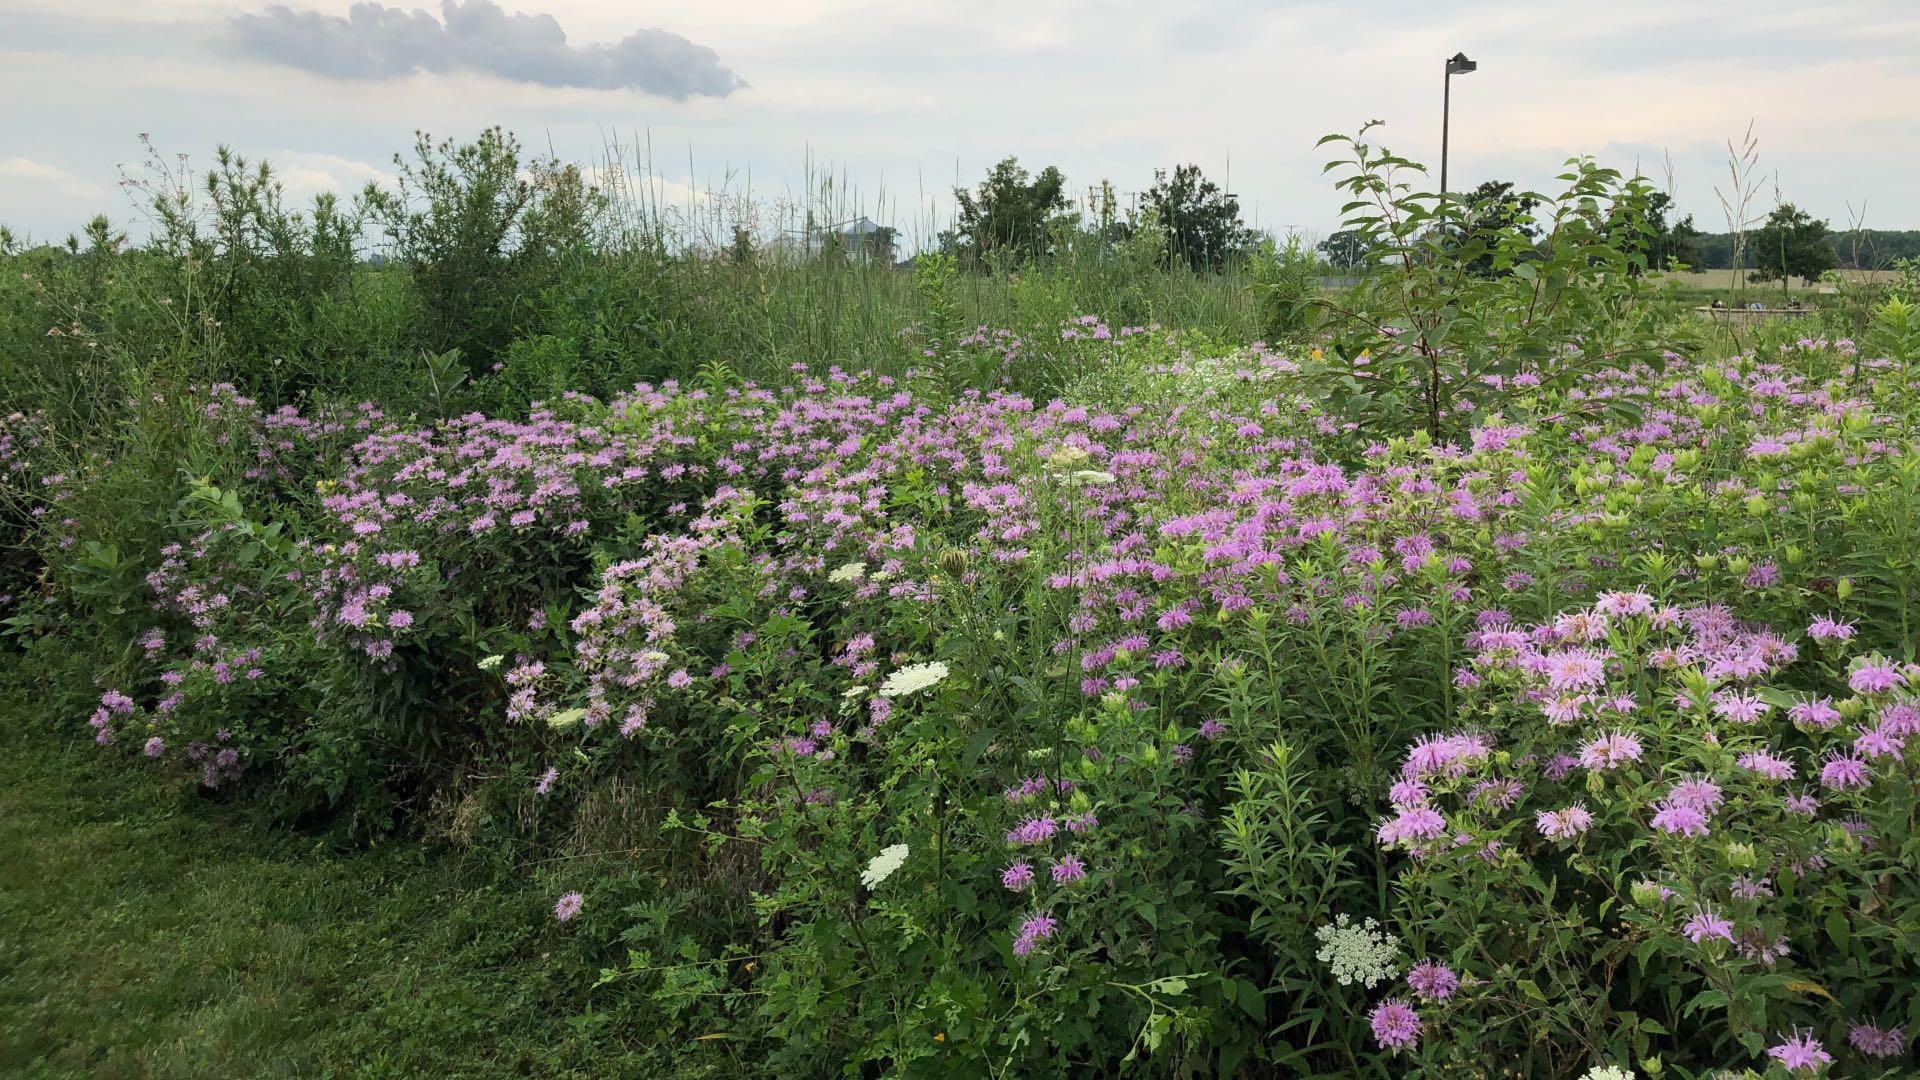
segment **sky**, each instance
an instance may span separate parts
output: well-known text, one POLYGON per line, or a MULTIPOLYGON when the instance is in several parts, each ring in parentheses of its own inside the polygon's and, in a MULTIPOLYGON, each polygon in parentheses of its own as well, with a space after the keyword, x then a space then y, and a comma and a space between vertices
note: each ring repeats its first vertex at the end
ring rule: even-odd
POLYGON ((1226 184, 1258 227, 1319 237, 1339 228, 1341 200, 1321 168, 1332 155, 1315 140, 1381 119, 1370 141, 1438 168, 1444 57, 1463 50, 1481 66, 1452 80, 1450 187, 1496 178, 1547 191, 1567 158, 1580 154, 1654 178, 1705 231, 1725 231, 1729 141, 1757 139, 1754 214, 1789 200, 1840 227, 1920 228, 1920 5, 1910 0, 1517 2, 1321 3, 1286 0, 675 0, 433 0, 427 4, 315 0, 0 0, 0 223, 38 240, 57 240, 103 211, 139 236, 143 221, 121 179, 142 174, 143 134, 169 167, 202 168, 218 145, 275 164, 293 200, 392 180, 394 153, 411 147, 416 130, 463 138, 498 123, 541 152, 649 175, 653 197, 705 221, 715 203, 794 207, 822 201, 827 218, 861 212, 919 238, 948 223, 955 183, 971 184, 1008 154, 1032 169, 1057 164, 1080 193, 1107 179, 1124 196, 1152 185, 1154 170, 1190 161, 1226 184))

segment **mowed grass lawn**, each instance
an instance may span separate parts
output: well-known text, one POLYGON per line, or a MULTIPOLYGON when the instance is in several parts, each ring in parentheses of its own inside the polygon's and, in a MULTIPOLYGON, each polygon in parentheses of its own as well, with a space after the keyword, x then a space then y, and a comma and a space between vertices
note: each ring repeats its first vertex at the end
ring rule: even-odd
POLYGON ((424 855, 416 842, 369 854, 331 853, 313 839, 265 829, 141 775, 124 754, 100 754, 88 741, 52 733, 59 725, 30 719, 22 696, 0 697, 0 1077, 133 1077, 610 1075, 619 1071, 618 1040, 567 1019, 584 1009, 585 975, 566 976, 545 954, 566 945, 549 913, 551 898, 506 874, 485 874, 452 855, 424 855))

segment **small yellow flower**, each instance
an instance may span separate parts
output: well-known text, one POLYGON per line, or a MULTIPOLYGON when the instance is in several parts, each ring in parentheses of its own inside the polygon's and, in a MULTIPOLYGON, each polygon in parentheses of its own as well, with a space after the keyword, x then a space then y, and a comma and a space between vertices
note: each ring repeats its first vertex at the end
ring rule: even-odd
POLYGON ((944 1032, 936 1033, 935 1040, 937 1042, 943 1043, 947 1041, 947 1037, 944 1032))

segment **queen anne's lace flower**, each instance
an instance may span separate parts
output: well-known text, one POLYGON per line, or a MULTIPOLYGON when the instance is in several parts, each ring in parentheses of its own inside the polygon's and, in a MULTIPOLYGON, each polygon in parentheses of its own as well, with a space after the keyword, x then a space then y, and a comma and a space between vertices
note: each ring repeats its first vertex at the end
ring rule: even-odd
POLYGON ((1345 986, 1357 982, 1370 989, 1383 981, 1393 978, 1399 971, 1398 942, 1396 937, 1380 929, 1376 921, 1370 917, 1355 926, 1346 913, 1337 915, 1335 922, 1317 928, 1316 937, 1321 943, 1315 958, 1328 965, 1337 982, 1345 986))
POLYGON ((936 685, 948 676, 949 668, 945 663, 936 661, 906 666, 893 672, 883 683, 878 692, 880 697, 889 698, 907 696, 936 685))
POLYGON ((861 884, 871 890, 891 876, 904 862, 909 853, 909 844, 895 844, 882 849, 878 854, 871 859, 861 875, 861 884))

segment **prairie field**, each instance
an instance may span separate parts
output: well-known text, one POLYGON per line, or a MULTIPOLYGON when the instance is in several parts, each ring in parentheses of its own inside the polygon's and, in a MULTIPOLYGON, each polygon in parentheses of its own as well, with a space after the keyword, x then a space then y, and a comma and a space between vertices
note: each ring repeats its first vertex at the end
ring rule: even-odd
MULTIPOLYGON (((1751 272, 1740 274, 1730 268, 1681 272, 1663 272, 1656 276, 1660 283, 1682 288, 1730 292, 1743 282, 1745 290, 1756 295, 1781 292, 1781 281, 1754 281, 1751 272)), ((1870 285, 1882 285, 1901 280, 1897 270, 1837 270, 1847 282, 1870 285)), ((1786 280, 1790 292, 1829 292, 1833 288, 1820 281, 1790 276, 1786 280)))
POLYGON ((140 186, 149 236, 98 217, 67 244, 0 244, 0 907, 0 1072, 25 1076, 1294 1077, 1911 1076, 1920 971, 1920 645, 1920 267, 1848 278, 1784 327, 1695 319, 1696 291, 1731 287, 1725 274, 1674 274, 1664 192, 1585 158, 1525 212, 1499 189, 1443 200, 1365 130, 1325 145, 1349 227, 1320 245, 1255 233, 1212 181, 1178 170, 1136 217, 1069 214, 1055 178, 1004 162, 964 197, 954 225, 912 251, 867 227, 775 243, 743 217, 694 235, 595 171, 532 155, 496 128, 469 142, 420 140, 392 183, 294 208, 272 171, 224 155, 195 181, 140 186))

